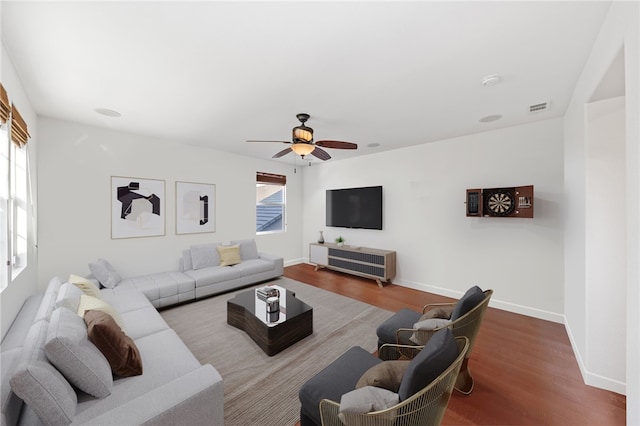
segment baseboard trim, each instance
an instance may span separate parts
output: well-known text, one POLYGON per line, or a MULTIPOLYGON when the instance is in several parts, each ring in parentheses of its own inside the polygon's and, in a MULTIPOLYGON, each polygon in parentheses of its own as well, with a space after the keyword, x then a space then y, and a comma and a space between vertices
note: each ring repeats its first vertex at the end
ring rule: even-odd
MULTIPOLYGON (((523 305, 507 302, 495 297, 495 293, 490 302, 489 306, 498 309, 535 318, 554 322, 564 324, 564 315, 523 305)), ((422 291, 428 292, 447 297, 458 299, 463 295, 463 292, 448 289, 436 286, 403 280, 394 280, 394 284, 400 285, 422 291)))
MULTIPOLYGON (((508 302, 492 297, 491 301, 489 306, 498 309, 539 319, 565 324, 565 320, 564 315, 531 307, 508 302)), ((393 283, 401 286, 431 293, 451 298, 458 299, 463 295, 463 292, 453 290, 441 287, 405 280, 400 280, 394 279, 393 283)), ((308 258, 303 258, 301 261, 287 262, 285 266, 301 263, 313 264, 308 261, 308 258)))
POLYGON ((590 372, 585 365, 581 352, 577 345, 569 323, 565 317, 565 326, 573 352, 577 362, 584 382, 587 385, 617 393, 622 395, 626 395, 626 383, 625 383, 590 372))
POLYGON ((310 263, 304 258, 298 258, 300 259, 288 260, 284 261, 284 267, 291 266, 303 263, 310 263))

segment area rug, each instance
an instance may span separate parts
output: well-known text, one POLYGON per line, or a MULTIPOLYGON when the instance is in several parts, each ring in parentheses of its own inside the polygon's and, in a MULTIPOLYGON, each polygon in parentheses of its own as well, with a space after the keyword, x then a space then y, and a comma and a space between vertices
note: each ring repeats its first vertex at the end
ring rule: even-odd
POLYGON ((283 277, 270 282, 295 292, 297 298, 313 307, 313 334, 272 357, 265 354, 245 332, 226 324, 227 301, 245 289, 165 310, 160 313, 189 348, 200 362, 212 364, 224 379, 224 417, 226 426, 269 425, 294 425, 299 419, 300 406, 298 392, 300 386, 352 346, 360 346, 371 352, 376 351, 377 339, 375 330, 380 323, 391 316, 392 312, 293 280, 283 277))

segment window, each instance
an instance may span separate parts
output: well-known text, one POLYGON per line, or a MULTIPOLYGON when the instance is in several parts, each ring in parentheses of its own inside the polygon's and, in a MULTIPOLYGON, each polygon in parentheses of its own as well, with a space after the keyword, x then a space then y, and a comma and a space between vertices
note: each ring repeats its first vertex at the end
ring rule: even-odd
POLYGON ((27 265, 28 229, 29 210, 28 205, 28 191, 29 187, 27 141, 29 137, 27 126, 14 105, 9 106, 5 89, 0 84, 0 173, 2 177, 0 188, 0 256, 1 269, 0 278, 0 290, 4 289, 27 265))
POLYGON ((8 274, 10 270, 7 263, 9 259, 9 227, 8 223, 9 217, 9 177, 10 161, 9 157, 10 145, 8 133, 6 124, 0 124, 0 172, 2 176, 0 190, 0 260, 1 264, 0 283, 0 290, 6 287, 9 279, 8 274))
POLYGON ((256 234, 267 233, 284 232, 286 228, 285 211, 286 213, 286 176, 266 173, 258 172, 256 186, 256 234))

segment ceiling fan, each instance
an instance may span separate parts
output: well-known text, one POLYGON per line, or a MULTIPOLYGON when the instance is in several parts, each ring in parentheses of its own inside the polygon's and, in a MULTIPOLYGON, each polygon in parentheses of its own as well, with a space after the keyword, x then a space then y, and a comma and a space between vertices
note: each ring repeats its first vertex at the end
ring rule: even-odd
POLYGON ((301 124, 292 129, 292 141, 251 140, 247 140, 247 142, 276 142, 280 143, 291 144, 291 146, 275 154, 272 158, 279 158, 287 154, 292 151, 303 158, 310 154, 324 161, 332 157, 322 148, 345 149, 357 149, 357 144, 351 142, 347 142, 330 140, 322 140, 314 142, 313 137, 313 129, 305 125, 306 121, 310 118, 309 114, 304 113, 300 113, 296 115, 301 124))

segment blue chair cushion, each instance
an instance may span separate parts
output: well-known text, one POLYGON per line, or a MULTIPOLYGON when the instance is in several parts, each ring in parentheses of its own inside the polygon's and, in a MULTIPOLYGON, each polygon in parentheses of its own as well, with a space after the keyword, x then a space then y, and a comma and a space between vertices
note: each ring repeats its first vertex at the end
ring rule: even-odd
POLYGON ((319 406, 320 401, 325 398, 336 402, 341 400, 342 395, 354 390, 357 383, 363 374, 370 368, 383 361, 360 347, 356 346, 351 348, 300 387, 299 394, 301 405, 301 426, 305 426, 314 424, 321 425, 319 406))
POLYGON ((452 322, 461 317, 467 313, 475 307, 484 300, 485 296, 483 292, 478 286, 474 286, 467 290, 463 296, 456 304, 450 318, 452 322))
POLYGON ((404 401, 428 385, 453 363, 458 355, 458 350, 454 335, 450 329, 446 328, 435 333, 429 340, 425 346, 409 364, 402 379, 398 392, 400 401, 404 401))
MULTIPOLYGON (((397 312, 388 319, 379 325, 376 332, 379 340, 379 345, 386 343, 396 344, 397 329, 401 328, 413 328, 414 323, 418 322, 422 314, 409 309, 405 308, 397 312)), ((414 344, 410 342, 405 342, 408 344, 414 344)))

